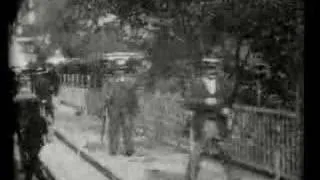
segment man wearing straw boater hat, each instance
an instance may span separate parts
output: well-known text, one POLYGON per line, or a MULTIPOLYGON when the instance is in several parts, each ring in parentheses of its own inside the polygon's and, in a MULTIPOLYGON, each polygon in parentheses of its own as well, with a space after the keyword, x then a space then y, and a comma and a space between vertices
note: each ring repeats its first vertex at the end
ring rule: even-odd
POLYGON ((137 97, 135 93, 134 83, 132 81, 128 81, 125 74, 128 66, 122 65, 114 71, 114 81, 110 84, 110 88, 108 94, 109 97, 106 104, 107 104, 109 119, 108 127, 109 147, 109 152, 111 155, 115 155, 119 152, 120 134, 122 132, 124 150, 123 152, 125 156, 131 156, 134 152, 134 145, 132 140, 134 123, 133 118, 137 111, 138 106, 138 102, 137 97))
MULTIPOLYGON (((224 65, 222 59, 218 58, 203 58, 200 68, 201 70, 201 75, 192 82, 187 97, 185 98, 187 107, 193 111, 194 115, 191 121, 191 129, 190 134, 191 142, 190 157, 186 173, 186 180, 196 180, 200 169, 200 165, 203 153, 205 153, 205 148, 208 144, 209 141, 219 155, 226 155, 226 153, 219 144, 224 141, 232 128, 232 119, 230 106, 232 97, 234 92, 234 85, 230 79, 226 78, 226 75, 223 70, 224 65)), ((229 157, 225 156, 225 161, 229 157)), ((229 168, 225 166, 227 172, 229 168)), ((230 173, 226 172, 227 176, 230 173)))

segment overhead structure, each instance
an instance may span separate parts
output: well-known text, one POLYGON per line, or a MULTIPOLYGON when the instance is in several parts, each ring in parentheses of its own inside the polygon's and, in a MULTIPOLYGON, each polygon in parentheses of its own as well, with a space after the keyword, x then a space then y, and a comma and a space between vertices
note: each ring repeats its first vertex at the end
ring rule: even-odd
POLYGON ((10 47, 10 60, 9 67, 14 68, 16 72, 27 68, 28 63, 36 61, 37 56, 34 53, 27 51, 31 48, 27 48, 28 43, 32 42, 35 39, 31 38, 28 38, 24 37, 18 38, 14 37, 11 39, 13 39, 11 44, 10 47))

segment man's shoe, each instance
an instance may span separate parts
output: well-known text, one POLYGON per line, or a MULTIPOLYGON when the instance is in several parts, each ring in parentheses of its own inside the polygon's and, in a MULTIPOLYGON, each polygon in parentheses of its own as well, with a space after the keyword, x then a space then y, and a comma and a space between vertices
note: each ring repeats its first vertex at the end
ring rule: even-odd
POLYGON ((128 157, 132 156, 135 152, 134 150, 129 150, 131 151, 126 151, 124 155, 128 157))

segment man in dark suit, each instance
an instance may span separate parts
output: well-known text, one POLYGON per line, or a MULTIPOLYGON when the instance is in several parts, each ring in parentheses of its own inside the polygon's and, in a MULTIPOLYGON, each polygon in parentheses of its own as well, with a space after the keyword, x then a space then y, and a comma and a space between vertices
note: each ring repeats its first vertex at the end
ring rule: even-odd
POLYGON ((124 154, 127 156, 131 156, 134 152, 134 146, 132 138, 133 134, 133 128, 134 124, 133 119, 138 110, 138 101, 137 96, 135 92, 135 82, 128 80, 125 76, 125 69, 120 68, 115 71, 115 77, 114 81, 110 83, 110 87, 108 91, 108 96, 107 105, 109 117, 108 131, 109 143, 109 154, 113 155, 117 154, 119 149, 120 133, 122 132, 124 147, 124 154))
POLYGON ((232 128, 232 120, 230 110, 234 91, 235 83, 233 79, 228 78, 227 74, 224 73, 222 64, 220 59, 210 58, 204 58, 201 67, 201 76, 194 79, 191 83, 185 98, 187 107, 194 111, 194 115, 190 123, 191 125, 192 138, 191 153, 186 173, 186 180, 196 180, 200 169, 201 156, 208 142, 213 142, 214 147, 220 154, 224 154, 226 152, 221 148, 220 144, 227 136, 232 128))
POLYGON ((32 180, 34 173, 38 178, 39 180, 44 179, 43 175, 40 168, 41 164, 39 158, 39 153, 44 144, 44 137, 47 133, 48 129, 46 121, 39 113, 39 102, 36 96, 32 94, 26 94, 24 95, 19 95, 15 98, 15 102, 17 106, 18 118, 17 128, 18 142, 19 147, 20 151, 21 163, 23 165, 26 175, 24 180, 32 180))
MULTIPOLYGON (((55 117, 54 113, 53 96, 58 94, 59 86, 59 78, 57 74, 54 70, 55 69, 38 68, 37 72, 34 76, 33 82, 34 90, 35 94, 40 101, 41 105, 42 103, 43 110, 42 112, 47 121, 49 127, 53 125, 55 117)), ((50 137, 52 134, 51 129, 50 127, 50 131, 48 135, 48 141, 50 141, 50 137)))

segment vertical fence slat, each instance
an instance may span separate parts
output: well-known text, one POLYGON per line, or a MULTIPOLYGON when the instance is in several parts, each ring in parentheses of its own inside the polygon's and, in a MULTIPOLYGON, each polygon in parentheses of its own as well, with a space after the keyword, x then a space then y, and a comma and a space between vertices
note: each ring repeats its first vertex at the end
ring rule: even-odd
POLYGON ((70 86, 71 88, 72 84, 71 81, 72 83, 71 78, 71 74, 68 74, 68 86, 70 86))
POLYGON ((69 74, 66 74, 66 86, 69 86, 69 74))

